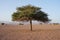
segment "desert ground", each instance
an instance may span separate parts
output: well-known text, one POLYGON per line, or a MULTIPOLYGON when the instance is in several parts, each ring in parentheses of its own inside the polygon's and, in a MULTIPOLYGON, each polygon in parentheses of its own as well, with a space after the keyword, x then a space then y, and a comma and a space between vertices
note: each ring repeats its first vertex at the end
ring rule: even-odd
POLYGON ((30 25, 29 24, 21 25, 15 25, 9 24, 1 25, 0 23, 0 40, 60 40, 60 24, 56 25, 50 24, 33 24, 33 31, 30 31, 30 25))

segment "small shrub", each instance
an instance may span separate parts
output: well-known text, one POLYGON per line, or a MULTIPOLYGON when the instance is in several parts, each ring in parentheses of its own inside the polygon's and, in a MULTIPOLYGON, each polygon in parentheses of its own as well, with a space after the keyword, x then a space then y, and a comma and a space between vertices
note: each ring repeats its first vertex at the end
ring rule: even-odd
POLYGON ((44 23, 39 23, 42 25, 44 23))
POLYGON ((19 23, 19 25, 23 25, 25 24, 19 23))
POLYGON ((4 25, 6 23, 1 23, 1 25, 4 25))
POLYGON ((54 25, 58 25, 60 23, 53 23, 54 25))

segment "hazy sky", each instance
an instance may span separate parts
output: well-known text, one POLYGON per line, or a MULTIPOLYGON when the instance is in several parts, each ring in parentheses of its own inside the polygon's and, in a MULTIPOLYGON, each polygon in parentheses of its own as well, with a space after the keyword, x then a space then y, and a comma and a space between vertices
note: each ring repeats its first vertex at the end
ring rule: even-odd
POLYGON ((36 6, 38 6, 42 8, 42 11, 46 12, 49 16, 49 17, 52 21, 53 22, 59 22, 60 24, 60 0, 0 0, 0 21, 11 21, 11 16, 13 12, 15 12, 17 7, 26 5, 30 4, 36 6))

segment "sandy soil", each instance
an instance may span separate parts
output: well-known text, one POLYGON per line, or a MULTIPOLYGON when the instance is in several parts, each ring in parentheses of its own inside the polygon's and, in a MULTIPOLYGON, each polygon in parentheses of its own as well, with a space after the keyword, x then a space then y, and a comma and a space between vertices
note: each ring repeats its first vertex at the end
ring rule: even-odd
POLYGON ((0 40, 60 40, 60 25, 54 25, 48 24, 38 25, 40 24, 36 25, 37 24, 33 25, 33 31, 30 31, 30 26, 28 25, 0 25, 0 40))

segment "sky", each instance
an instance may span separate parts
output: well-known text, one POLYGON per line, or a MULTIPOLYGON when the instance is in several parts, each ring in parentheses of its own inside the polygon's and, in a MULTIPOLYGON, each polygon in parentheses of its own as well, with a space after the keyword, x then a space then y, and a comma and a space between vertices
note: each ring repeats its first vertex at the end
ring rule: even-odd
POLYGON ((30 4, 30 5, 37 6, 43 8, 41 10, 48 14, 49 19, 51 19, 51 22, 56 23, 60 23, 60 0, 0 0, 0 21, 11 21, 13 12, 15 12, 17 7, 19 7, 30 4))

